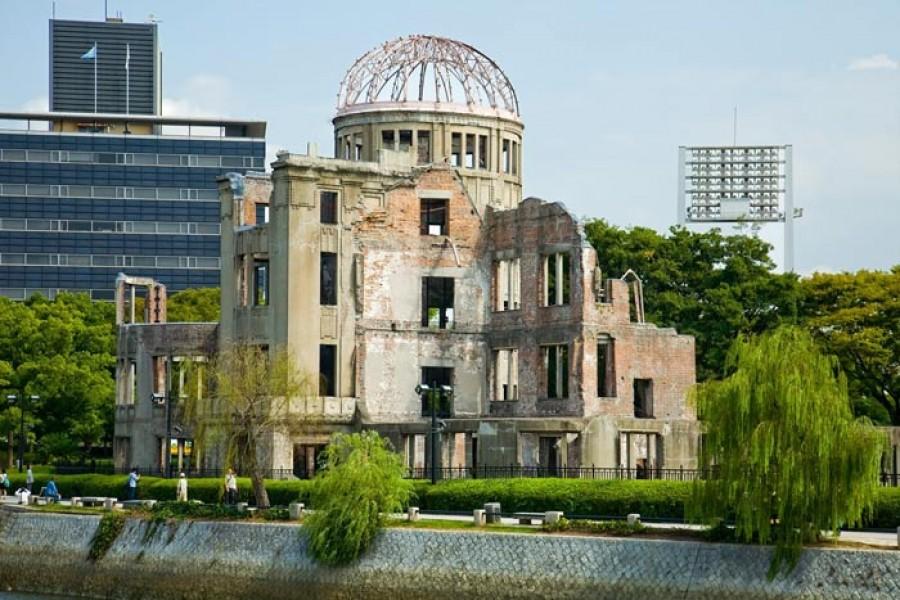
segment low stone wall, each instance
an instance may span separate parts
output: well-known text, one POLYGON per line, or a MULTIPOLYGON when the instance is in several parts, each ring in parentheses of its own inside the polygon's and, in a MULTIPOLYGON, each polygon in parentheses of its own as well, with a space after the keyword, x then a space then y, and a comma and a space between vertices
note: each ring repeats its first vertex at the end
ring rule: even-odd
POLYGON ((320 567, 309 558, 298 525, 215 522, 186 522, 157 526, 131 519, 104 558, 92 563, 87 557, 99 517, 0 511, 0 590, 31 591, 98 598, 360 598, 584 598, 597 599, 850 598, 900 598, 900 551, 807 550, 791 576, 767 583, 765 576, 771 550, 758 547, 661 540, 601 538, 558 535, 479 533, 392 529, 381 534, 373 549, 357 564, 343 568, 320 567))

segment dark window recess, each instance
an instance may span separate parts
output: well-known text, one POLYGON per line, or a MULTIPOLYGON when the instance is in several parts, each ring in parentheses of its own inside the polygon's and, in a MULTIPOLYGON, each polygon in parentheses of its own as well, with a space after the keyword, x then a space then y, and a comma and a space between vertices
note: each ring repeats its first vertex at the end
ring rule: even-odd
POLYGON ((326 224, 337 224, 337 212, 338 196, 337 192, 329 191, 322 191, 320 194, 320 222, 326 224))
POLYGON ((488 136, 478 135, 479 142, 478 153, 478 168, 483 170, 488 168, 488 136))
POLYGON ((336 345, 320 345, 319 356, 319 396, 327 396, 331 397, 336 396, 336 345))
POLYGON ((454 279, 445 277, 424 277, 422 281, 422 327, 445 329, 452 327, 454 316, 454 279))
POLYGON ((633 387, 634 389, 634 416, 637 418, 654 418, 653 395, 653 383, 651 379, 634 379, 633 387))
POLYGON ((612 342, 604 342, 597 345, 597 383, 598 397, 615 397, 615 376, 613 346, 612 342))
POLYGON ((466 142, 465 155, 465 167, 471 169, 475 168, 475 154, 476 136, 473 134, 466 134, 465 138, 466 142))
POLYGON ((451 133, 451 144, 450 165, 454 167, 458 167, 461 165, 462 145, 462 134, 458 133, 451 133))
POLYGON ((547 378, 547 398, 567 398, 569 395, 569 347, 564 345, 557 346, 546 346, 544 349, 544 368, 547 378))
POLYGON ((253 264, 253 281, 254 291, 253 295, 254 305, 259 306, 267 306, 269 303, 269 279, 268 274, 269 268, 269 264, 267 260, 256 260, 253 264))
POLYGON ((552 254, 547 257, 547 265, 546 269, 547 279, 546 303, 548 306, 557 304, 557 288, 558 284, 557 279, 557 271, 556 264, 558 255, 552 254))
POLYGON ((545 346, 545 366, 547 390, 547 399, 568 398, 568 347, 565 345, 545 346))
POLYGON ((337 305, 337 254, 324 252, 320 256, 320 305, 337 305))
POLYGON ((393 130, 382 130, 382 149, 393 150, 395 149, 395 136, 393 130))
MULTIPOLYGON (((421 370, 421 383, 430 387, 437 386, 438 391, 443 386, 452 386, 453 369, 449 367, 423 367, 421 370)), ((441 392, 435 397, 437 417, 448 418, 452 415, 452 398, 441 392)), ((422 404, 422 416, 430 416, 431 412, 431 395, 428 393, 424 393, 421 398, 422 404)))
POLYGON ((404 152, 408 152, 412 145, 412 130, 399 130, 399 151, 404 152))
POLYGON ((421 235, 448 235, 447 200, 443 199, 426 199, 421 199, 421 235))
POLYGON ((260 225, 264 224, 268 222, 268 217, 269 205, 260 203, 255 205, 255 212, 256 224, 260 225))

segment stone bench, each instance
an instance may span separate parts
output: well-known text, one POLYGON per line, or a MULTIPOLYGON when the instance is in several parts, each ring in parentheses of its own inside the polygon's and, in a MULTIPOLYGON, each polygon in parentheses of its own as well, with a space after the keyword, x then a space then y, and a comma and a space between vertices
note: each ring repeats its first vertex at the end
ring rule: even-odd
POLYGON ((513 517, 517 519, 519 524, 528 525, 534 524, 534 521, 538 521, 543 524, 550 524, 558 522, 563 515, 563 512, 559 511, 547 511, 542 513, 538 512, 518 512, 513 514, 513 517))
MULTIPOLYGON (((106 497, 79 497, 80 505, 87 507, 100 506, 104 506, 109 498, 106 497)), ((113 497, 112 500, 114 502, 117 500, 113 497)))

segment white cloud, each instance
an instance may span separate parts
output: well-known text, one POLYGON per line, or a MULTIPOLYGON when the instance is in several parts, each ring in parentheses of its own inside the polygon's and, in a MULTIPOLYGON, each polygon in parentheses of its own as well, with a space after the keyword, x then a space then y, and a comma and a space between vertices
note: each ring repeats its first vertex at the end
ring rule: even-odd
POLYGON ((891 58, 886 53, 880 53, 865 57, 859 58, 852 61, 847 68, 850 70, 895 70, 900 68, 900 62, 891 58))
POLYGON ((37 96, 39 97, 32 98, 20 105, 19 110, 26 112, 48 112, 49 102, 48 96, 37 96))
POLYGON ((229 116, 227 108, 231 102, 232 98, 230 80, 220 76, 207 74, 199 74, 191 77, 186 81, 175 87, 175 96, 163 98, 162 114, 168 116, 222 117, 229 116))

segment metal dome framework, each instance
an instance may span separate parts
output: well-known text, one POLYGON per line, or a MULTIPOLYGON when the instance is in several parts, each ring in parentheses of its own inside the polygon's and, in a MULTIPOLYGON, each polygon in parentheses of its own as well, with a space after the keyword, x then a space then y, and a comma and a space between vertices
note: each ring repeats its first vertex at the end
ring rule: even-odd
POLYGON ((435 105, 464 105, 470 110, 478 107, 507 113, 518 119, 519 111, 517 96, 509 79, 495 62, 477 49, 467 44, 446 38, 424 35, 414 35, 387 42, 371 50, 355 61, 342 80, 338 96, 338 113, 352 112, 355 107, 383 104, 408 104, 412 102, 435 105))

